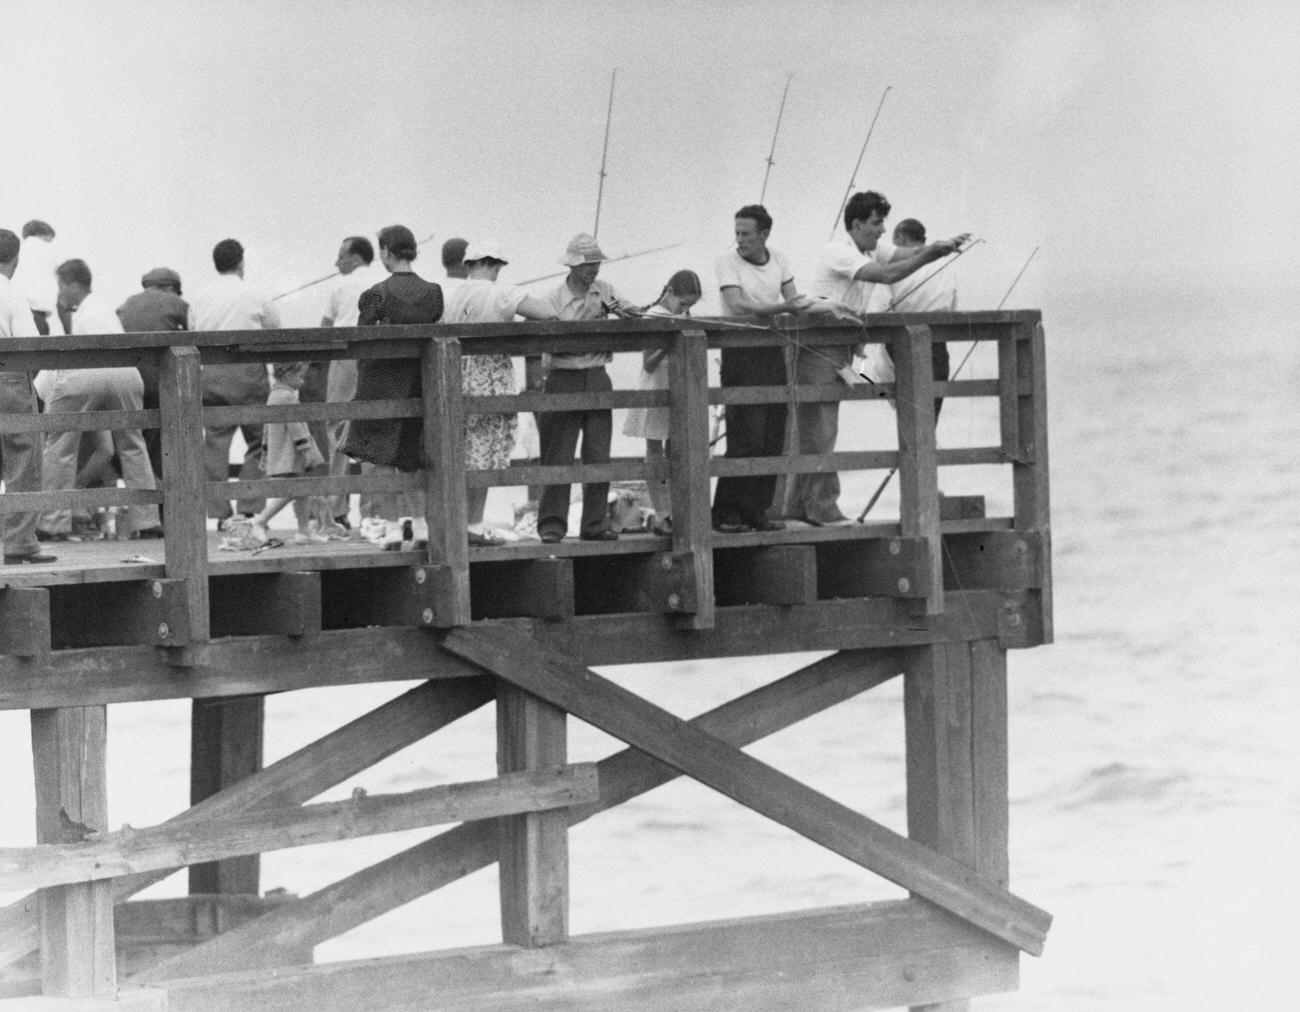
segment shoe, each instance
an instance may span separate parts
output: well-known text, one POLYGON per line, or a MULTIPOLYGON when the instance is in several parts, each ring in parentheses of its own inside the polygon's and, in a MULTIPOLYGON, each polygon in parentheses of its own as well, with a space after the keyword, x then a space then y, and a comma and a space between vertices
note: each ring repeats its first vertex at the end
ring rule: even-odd
POLYGON ((769 532, 785 530, 786 526, 783 521, 764 520, 758 520, 749 525, 750 529, 761 532, 769 532))
POLYGON ((606 528, 592 532, 584 532, 580 534, 580 539, 587 541, 595 541, 610 542, 619 540, 620 534, 616 531, 610 528, 606 528))
POLYGON ((849 518, 842 515, 830 520, 818 520, 811 517, 806 517, 800 518, 804 523, 814 527, 844 527, 853 525, 853 521, 849 518))
POLYGON ((333 517, 333 523, 347 531, 351 531, 351 525, 348 516, 346 514, 333 517))
POLYGON ((540 540, 545 543, 553 544, 562 541, 565 535, 563 531, 552 529, 547 529, 540 532, 540 540))
POLYGON ((48 564, 57 561, 57 556, 50 554, 43 554, 38 552, 27 554, 4 554, 3 559, 5 564, 15 565, 16 564, 48 564))
POLYGON ((360 521, 358 532, 361 539, 377 545, 382 544, 385 539, 389 525, 387 521, 381 518, 365 517, 360 521))
POLYGON ((396 551, 403 550, 409 542, 413 540, 412 522, 410 517, 402 519, 395 524, 388 525, 386 532, 380 544, 381 550, 390 551, 396 551))
POLYGON ((37 540, 41 542, 68 542, 81 541, 80 537, 67 532, 49 532, 38 529, 36 533, 37 540))
POLYGON ((715 522, 713 526, 714 531, 725 534, 735 534, 751 532, 755 529, 745 522, 738 520, 726 520, 715 522))
POLYGON ((505 539, 495 530, 486 527, 477 531, 472 529, 467 531, 468 543, 470 547, 494 547, 505 543, 505 539))
POLYGON ((419 549, 427 548, 429 541, 429 537, 428 524, 426 518, 414 518, 411 522, 411 534, 410 539, 414 548, 419 549))
POLYGON ((252 514, 245 514, 241 513, 225 517, 218 520, 217 525, 217 531, 222 532, 230 530, 232 526, 241 522, 252 521, 254 518, 252 514))

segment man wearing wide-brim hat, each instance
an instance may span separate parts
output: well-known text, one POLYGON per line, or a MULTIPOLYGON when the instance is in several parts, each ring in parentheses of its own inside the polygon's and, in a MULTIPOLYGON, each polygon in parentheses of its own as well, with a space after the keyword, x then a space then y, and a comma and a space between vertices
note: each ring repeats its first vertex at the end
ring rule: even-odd
MULTIPOLYGON (((620 313, 628 308, 609 283, 597 277, 601 263, 607 260, 593 236, 581 232, 570 241, 560 263, 570 269, 566 278, 543 299, 561 320, 593 320, 620 313)), ((571 466, 580 434, 582 439, 581 458, 583 464, 606 464, 610 459, 612 432, 612 412, 607 409, 587 409, 575 411, 539 413, 538 418, 541 462, 543 466, 571 466)), ((580 393, 612 390, 612 384, 604 366, 613 359, 610 352, 589 352, 580 354, 558 353, 550 356, 545 388, 546 393, 580 393)), ((570 485, 554 485, 543 488, 538 511, 538 534, 544 542, 559 542, 568 532, 570 485)), ((611 528, 607 514, 608 482, 584 483, 582 516, 579 535, 583 540, 616 540, 619 534, 611 528)))
MULTIPOLYGON (((181 331, 187 329, 188 303, 181 297, 182 285, 180 274, 170 268, 160 266, 145 273, 141 279, 142 291, 129 297, 115 310, 125 332, 181 331)), ((156 409, 159 405, 159 382, 157 365, 152 357, 146 356, 138 365, 143 385, 142 405, 146 409, 156 409)), ((160 429, 144 429, 144 439, 155 478, 162 478, 162 458, 160 429)))

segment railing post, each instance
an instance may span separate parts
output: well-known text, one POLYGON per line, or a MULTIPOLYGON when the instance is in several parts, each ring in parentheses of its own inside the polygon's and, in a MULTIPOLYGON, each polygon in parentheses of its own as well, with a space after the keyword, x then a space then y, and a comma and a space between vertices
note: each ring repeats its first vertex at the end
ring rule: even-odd
POLYGON ((673 516, 673 552, 689 560, 695 588, 696 610, 680 619, 687 628, 704 629, 714 627, 714 601, 709 461, 709 431, 707 337, 704 331, 691 329, 672 333, 668 359, 670 436, 668 448, 669 479, 673 516))
POLYGON ((464 453, 464 411, 461 370, 461 345, 457 339, 435 338, 424 342, 421 357, 424 422, 423 443, 425 462, 425 508, 429 531, 428 560, 435 572, 433 626, 444 628, 467 624, 471 621, 464 453))
MULTIPOLYGON (((41 844, 80 842, 88 832, 107 832, 106 745, 106 709, 105 705, 31 710, 31 731, 35 778, 37 842, 41 844)), ((42 993, 66 997, 111 996, 116 990, 115 946, 112 879, 48 888, 38 891, 42 993)))
POLYGON ((896 411, 898 428, 901 532, 904 537, 923 539, 929 546, 929 592, 924 600, 924 614, 940 614, 944 608, 942 561, 935 433, 934 388, 930 328, 925 326, 909 326, 895 330, 892 345, 896 379, 896 411))
POLYGON ((1045 349, 1045 338, 1041 322, 1017 325, 1014 362, 1015 370, 1010 377, 1003 375, 1000 382, 1013 384, 1019 392, 1016 416, 1016 452, 1013 464, 1014 530, 1040 534, 1043 539, 1038 580, 1041 608, 1043 644, 1053 641, 1053 622, 1050 535, 1050 504, 1045 349))
MULTIPOLYGON (((537 948, 566 941, 568 934, 569 887, 567 834, 570 814, 564 809, 503 817, 499 820, 500 898, 503 943, 537 948)), ((565 711, 498 679, 497 715, 498 769, 501 774, 567 763, 567 727, 565 711)))

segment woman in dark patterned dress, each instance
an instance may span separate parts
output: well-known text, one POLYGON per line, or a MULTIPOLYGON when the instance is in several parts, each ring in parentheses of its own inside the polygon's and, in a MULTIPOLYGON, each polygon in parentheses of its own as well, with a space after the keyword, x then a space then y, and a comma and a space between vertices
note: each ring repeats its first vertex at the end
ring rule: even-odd
MULTIPOLYGON (((440 286, 422 279, 412 271, 411 264, 417 254, 415 236, 406 226, 392 225, 378 232, 379 258, 391 276, 360 294, 358 326, 437 323, 443 314, 443 298, 440 286)), ((372 465, 371 473, 415 472, 422 468, 422 417, 394 419, 352 419, 343 452, 349 456, 372 465)), ((419 398, 423 394, 419 359, 362 359, 358 363, 356 401, 419 398)), ((378 503, 387 503, 384 520, 389 521, 382 545, 383 549, 401 549, 408 519, 411 538, 417 546, 428 539, 422 491, 376 495, 378 503)))

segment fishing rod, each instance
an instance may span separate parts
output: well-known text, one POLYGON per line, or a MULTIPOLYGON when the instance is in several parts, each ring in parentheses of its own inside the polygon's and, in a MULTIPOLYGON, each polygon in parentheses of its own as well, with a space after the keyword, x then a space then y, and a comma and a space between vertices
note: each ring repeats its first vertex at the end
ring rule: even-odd
MULTIPOLYGON (((1041 247, 1035 247, 1016 276, 997 306, 997 310, 1001 309, 1041 247)), ((952 376, 954 381, 977 347, 978 342, 973 342, 952 376)))
MULTIPOLYGON (((272 297, 272 301, 277 301, 288 296, 302 291, 340 276, 341 272, 337 270, 329 274, 272 297)), ((417 245, 421 245, 432 240, 436 236, 436 232, 419 241, 417 245)))
POLYGON ((892 86, 886 86, 871 122, 868 132, 844 195, 839 205, 835 221, 832 227, 830 236, 832 239, 840 225, 840 218, 851 194, 864 156, 882 107, 892 86))
POLYGON ((982 238, 978 238, 969 242, 955 252, 953 256, 907 291, 893 299, 884 311, 889 312, 894 310, 897 305, 905 300, 975 246, 986 241, 982 238))
POLYGON ((606 165, 612 115, 615 82, 617 73, 617 67, 612 71, 611 80, 601 162, 595 218, 592 235, 597 239, 606 171, 606 165))
MULTIPOLYGON (((602 261, 602 264, 610 264, 680 247, 684 243, 680 242, 645 250, 639 251, 602 261)), ((514 283, 522 286, 566 275, 568 270, 550 273, 514 283)))
POLYGON ((759 204, 763 205, 770 172, 774 164, 774 155, 784 110, 793 74, 789 72, 780 104, 771 147, 766 162, 767 167, 765 171, 759 204))

